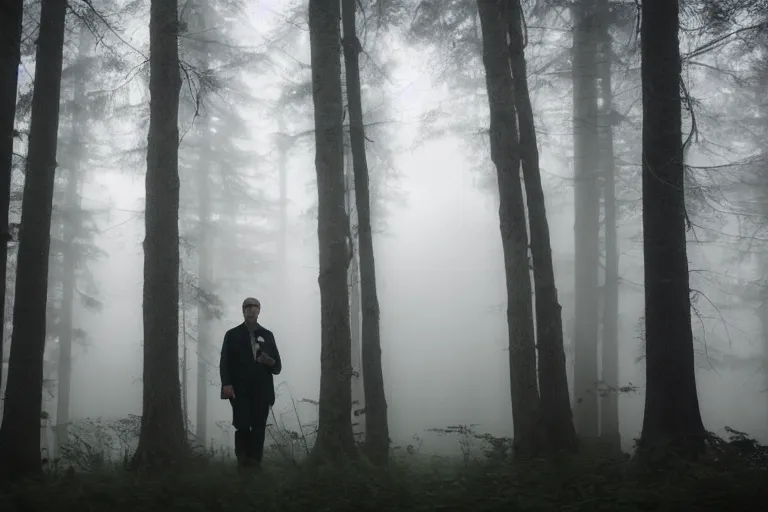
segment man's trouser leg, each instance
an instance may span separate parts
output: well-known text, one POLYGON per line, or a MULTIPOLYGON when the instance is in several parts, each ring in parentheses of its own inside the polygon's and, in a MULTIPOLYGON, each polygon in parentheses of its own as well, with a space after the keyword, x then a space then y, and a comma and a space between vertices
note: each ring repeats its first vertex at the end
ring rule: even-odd
POLYGON ((260 465, 262 458, 266 432, 266 424, 268 419, 270 408, 269 403, 264 400, 256 400, 251 405, 251 431, 248 448, 248 457, 253 464, 260 465))
POLYGON ((251 434, 250 427, 235 430, 235 454, 239 465, 244 465, 247 461, 247 448, 251 434))
POLYGON ((251 443, 252 432, 250 419, 251 415, 251 397, 247 396, 241 396, 235 399, 229 399, 233 410, 233 425, 235 429, 235 454, 239 465, 243 465, 247 464, 249 457, 249 447, 251 443))

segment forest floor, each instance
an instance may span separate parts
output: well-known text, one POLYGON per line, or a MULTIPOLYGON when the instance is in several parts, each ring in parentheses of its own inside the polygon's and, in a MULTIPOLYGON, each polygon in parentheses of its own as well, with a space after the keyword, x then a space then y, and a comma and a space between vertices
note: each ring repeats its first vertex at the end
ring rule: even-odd
POLYGON ((111 512, 153 510, 194 512, 215 511, 237 512, 296 511, 452 511, 469 510, 476 512, 496 510, 515 511, 743 511, 763 508, 768 501, 768 466, 718 458, 693 465, 679 463, 676 468, 663 471, 642 471, 632 462, 601 461, 572 458, 555 461, 536 460, 523 463, 477 462, 449 464, 445 459, 432 458, 419 462, 394 461, 385 472, 360 463, 343 469, 322 467, 291 466, 265 461, 265 469, 258 473, 239 474, 232 463, 212 463, 160 478, 140 477, 118 469, 81 473, 47 474, 43 480, 0 490, 0 512, 33 511, 111 512))

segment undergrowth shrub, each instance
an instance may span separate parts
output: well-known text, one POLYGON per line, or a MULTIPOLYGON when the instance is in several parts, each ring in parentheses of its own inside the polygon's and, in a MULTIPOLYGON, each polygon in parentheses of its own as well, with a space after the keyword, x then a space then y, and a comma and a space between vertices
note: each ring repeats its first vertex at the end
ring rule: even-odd
POLYGON ((364 512, 369 510, 456 511, 613 511, 748 510, 768 501, 768 449, 743 433, 728 428, 728 440, 710 436, 707 453, 699 462, 674 465, 663 471, 650 470, 634 460, 607 458, 587 450, 577 455, 546 459, 514 460, 509 439, 475 432, 476 425, 457 425, 431 430, 437 434, 457 437, 458 457, 424 454, 420 437, 403 447, 393 446, 388 468, 376 468, 362 459, 337 466, 312 465, 308 462, 316 427, 299 422, 297 428, 289 429, 279 416, 271 415, 270 442, 261 472, 239 473, 227 450, 199 452, 180 472, 150 476, 128 472, 124 463, 133 453, 138 433, 139 417, 113 421, 88 420, 70 429, 71 439, 60 460, 50 465, 43 479, 0 490, 0 510, 6 512, 48 510, 67 512, 161 510, 165 512, 223 510, 230 512, 326 510, 364 512))

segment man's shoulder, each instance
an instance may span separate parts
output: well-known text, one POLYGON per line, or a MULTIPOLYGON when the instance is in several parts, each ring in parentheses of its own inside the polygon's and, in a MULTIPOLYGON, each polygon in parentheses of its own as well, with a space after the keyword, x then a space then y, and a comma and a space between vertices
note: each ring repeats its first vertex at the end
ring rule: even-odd
POLYGON ((240 324, 236 326, 231 328, 227 331, 226 330, 225 336, 230 336, 238 332, 243 326, 243 324, 240 324))

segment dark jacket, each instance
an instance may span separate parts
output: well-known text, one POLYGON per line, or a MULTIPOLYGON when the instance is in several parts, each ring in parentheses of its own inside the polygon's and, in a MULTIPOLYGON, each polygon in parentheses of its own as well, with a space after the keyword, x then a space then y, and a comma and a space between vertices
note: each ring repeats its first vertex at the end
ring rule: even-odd
POLYGON ((268 400, 270 405, 274 405, 275 399, 274 383, 273 376, 279 374, 282 368, 280 355, 272 332, 257 323, 254 333, 255 338, 263 338, 262 351, 275 360, 275 366, 271 367, 256 362, 253 355, 249 333, 245 323, 231 329, 225 334, 222 346, 220 362, 220 374, 222 386, 232 385, 236 396, 243 396, 255 394, 260 398, 268 400))

